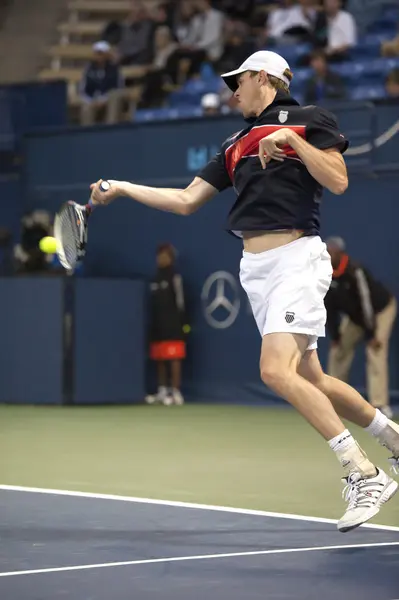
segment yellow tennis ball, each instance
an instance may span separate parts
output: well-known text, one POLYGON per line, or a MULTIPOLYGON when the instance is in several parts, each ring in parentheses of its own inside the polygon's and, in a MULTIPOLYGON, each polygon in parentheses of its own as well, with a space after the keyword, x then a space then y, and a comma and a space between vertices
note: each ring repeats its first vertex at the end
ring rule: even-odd
POLYGON ((52 254, 56 253, 57 247, 57 242, 55 238, 54 237, 46 236, 40 240, 39 245, 40 249, 43 253, 52 254))

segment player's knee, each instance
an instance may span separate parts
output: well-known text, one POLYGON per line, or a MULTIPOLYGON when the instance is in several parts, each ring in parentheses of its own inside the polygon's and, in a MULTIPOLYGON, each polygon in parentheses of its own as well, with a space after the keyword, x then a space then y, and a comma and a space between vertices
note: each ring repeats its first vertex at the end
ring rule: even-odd
POLYGON ((279 365, 273 362, 262 365, 260 370, 261 378, 264 384, 277 393, 283 395, 283 392, 289 382, 290 378, 290 374, 288 370, 283 368, 279 365))

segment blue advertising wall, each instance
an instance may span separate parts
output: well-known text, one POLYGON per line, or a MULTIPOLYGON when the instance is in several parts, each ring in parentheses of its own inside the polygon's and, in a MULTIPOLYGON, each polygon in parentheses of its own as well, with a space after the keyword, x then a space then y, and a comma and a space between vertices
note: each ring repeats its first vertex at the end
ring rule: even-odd
POLYGON ((79 279, 75 281, 74 364, 73 401, 78 404, 107 403, 129 403, 142 400, 145 393, 144 368, 145 337, 144 284, 138 281, 132 281, 79 279))
POLYGON ((10 85, 0 85, 0 150, 16 150, 20 143, 22 135, 29 131, 46 127, 62 126, 66 124, 67 110, 67 87, 65 81, 55 81, 53 82, 35 82, 10 85))
POLYGON ((18 234, 20 218, 21 218, 24 204, 23 191, 23 185, 20 174, 14 173, 15 174, 3 175, 0 174, 0 226, 9 229, 14 235, 15 238, 18 234))
MULTIPOLYGON (((189 340, 189 355, 185 370, 185 390, 192 398, 237 401, 265 398, 267 393, 259 380, 258 363, 260 340, 244 294, 238 284, 238 271, 241 252, 240 242, 224 231, 225 218, 234 199, 234 193, 227 190, 189 219, 151 210, 127 199, 120 199, 109 207, 98 209, 91 218, 88 251, 84 267, 84 274, 91 277, 138 278, 147 281, 154 271, 154 253, 158 242, 171 241, 179 252, 179 269, 184 276, 192 330, 189 340)), ((26 142, 25 209, 40 207, 55 211, 62 202, 68 199, 84 202, 89 194, 89 183, 101 178, 126 179, 153 185, 173 187, 185 186, 213 154, 222 140, 242 127, 243 121, 235 116, 216 121, 211 119, 173 123, 70 130, 28 136, 26 142)), ((395 225, 399 218, 398 189, 398 155, 399 145, 398 108, 391 106, 375 111, 366 106, 350 107, 343 107, 339 115, 342 128, 353 141, 347 162, 350 168, 350 186, 345 195, 337 197, 326 193, 323 204, 323 235, 338 234, 346 238, 350 254, 368 266, 399 298, 399 243, 395 225)), ((100 397, 105 401, 124 400, 111 376, 104 375, 104 385, 87 390, 83 366, 80 375, 76 374, 79 401, 94 401, 100 397)), ((391 387, 393 396, 399 395, 399 331, 397 323, 392 342, 391 363, 391 387)), ((110 364, 117 370, 116 356, 127 348, 128 338, 121 338, 121 346, 115 351, 111 320, 102 340, 110 353, 115 352, 110 364)), ((352 375, 352 382, 360 388, 364 385, 364 362, 360 351, 352 375)), ((95 333, 95 318, 90 321, 90 309, 83 325, 95 333)), ((100 368, 94 358, 90 365, 91 379, 100 368)), ((325 362, 327 342, 321 341, 321 357, 325 362)), ((110 315, 105 302, 100 313, 110 315)), ((123 317, 128 324, 131 317, 128 310, 123 317)), ((90 355, 90 346, 85 347, 84 355, 90 355)))
POLYGON ((141 401, 145 393, 145 349, 144 286, 142 282, 95 279, 76 280, 71 282, 74 298, 72 305, 66 303, 66 277, 17 277, 1 279, 0 312, 1 345, 0 356, 0 402, 24 404, 52 404, 129 403, 141 401), (73 369, 68 373, 65 368, 68 355, 69 338, 72 347, 73 369), (66 381, 65 376, 70 375, 72 381, 66 381))
POLYGON ((63 324, 62 301, 62 279, 25 277, 27 278, 1 278, 0 313, 1 347, 0 354, 0 402, 58 404, 62 403, 62 334, 63 324))

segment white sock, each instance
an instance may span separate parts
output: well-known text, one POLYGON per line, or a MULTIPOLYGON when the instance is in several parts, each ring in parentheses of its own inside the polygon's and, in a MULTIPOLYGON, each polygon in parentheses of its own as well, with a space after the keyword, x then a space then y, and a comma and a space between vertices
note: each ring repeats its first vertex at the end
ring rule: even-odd
POLYGON ((367 456, 359 446, 349 431, 346 429, 345 431, 328 441, 329 446, 336 454, 338 460, 345 471, 346 477, 352 472, 358 472, 367 477, 375 476, 376 470, 373 464, 368 460, 367 456))
POLYGON ((356 445, 355 440, 347 428, 346 430, 337 436, 328 441, 330 448, 335 452, 340 453, 346 450, 351 447, 356 445))
POLYGON ((162 396, 166 396, 168 393, 168 388, 165 386, 159 386, 158 389, 158 395, 162 396))
POLYGON ((380 433, 384 430, 388 423, 388 418, 378 409, 376 409, 376 413, 374 418, 370 425, 363 429, 375 437, 378 437, 380 433))

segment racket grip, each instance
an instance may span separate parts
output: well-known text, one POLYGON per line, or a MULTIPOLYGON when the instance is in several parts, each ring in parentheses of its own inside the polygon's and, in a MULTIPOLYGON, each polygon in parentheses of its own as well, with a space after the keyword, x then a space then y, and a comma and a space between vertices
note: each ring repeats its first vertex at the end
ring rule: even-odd
MULTIPOLYGON (((110 188, 110 184, 108 181, 104 180, 103 180, 99 186, 101 191, 104 192, 108 191, 110 188)), ((93 209, 95 205, 94 204, 91 197, 90 198, 88 202, 88 206, 93 209)))

